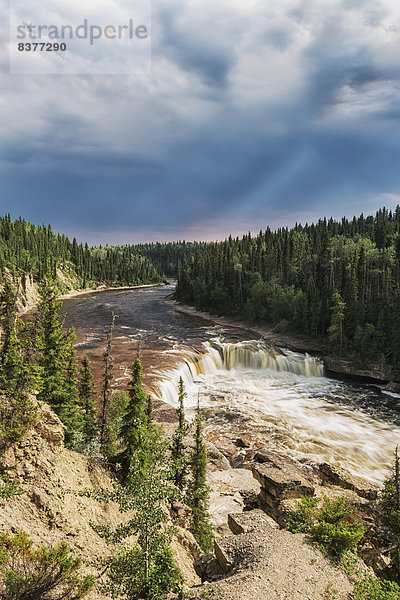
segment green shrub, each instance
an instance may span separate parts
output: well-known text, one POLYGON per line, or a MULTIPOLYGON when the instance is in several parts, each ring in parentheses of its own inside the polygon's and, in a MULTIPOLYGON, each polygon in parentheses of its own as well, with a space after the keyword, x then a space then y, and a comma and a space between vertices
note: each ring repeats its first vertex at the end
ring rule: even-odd
POLYGON ((42 546, 37 549, 33 549, 33 542, 25 532, 21 531, 15 535, 0 534, 0 597, 4 600, 78 600, 87 595, 94 585, 95 581, 92 576, 81 577, 79 571, 81 564, 81 560, 71 555, 67 544, 63 542, 52 547, 42 546))
POLYGON ((363 536, 365 531, 361 522, 348 522, 344 521, 335 523, 330 523, 322 520, 311 529, 311 533, 314 539, 323 550, 336 556, 340 556, 345 550, 355 550, 363 536))
POLYGON ((365 576, 355 584, 353 592, 351 596, 352 600, 400 600, 400 586, 394 582, 384 580, 370 576, 365 576))
POLYGON ((36 421, 37 412, 37 408, 33 402, 25 394, 16 394, 13 396, 4 396, 0 398, 0 450, 5 448, 9 445, 18 441, 33 427, 36 421))
POLYGON ((22 490, 17 482, 9 482, 4 476, 0 476, 0 478, 3 482, 3 484, 0 484, 0 499, 7 500, 17 495, 21 495, 23 492, 22 490))
POLYGON ((315 497, 306 497, 302 496, 297 502, 297 509, 289 512, 286 528, 293 533, 306 532, 310 532, 311 528, 315 521, 318 510, 317 508, 320 501, 320 499, 315 497))
POLYGON ((322 550, 335 556, 340 556, 348 550, 355 550, 365 532, 361 521, 352 521, 351 516, 354 511, 353 507, 347 505, 344 497, 334 500, 324 497, 322 506, 318 508, 319 499, 303 497, 298 502, 298 509, 290 512, 286 527, 293 533, 302 532, 309 532, 322 550))

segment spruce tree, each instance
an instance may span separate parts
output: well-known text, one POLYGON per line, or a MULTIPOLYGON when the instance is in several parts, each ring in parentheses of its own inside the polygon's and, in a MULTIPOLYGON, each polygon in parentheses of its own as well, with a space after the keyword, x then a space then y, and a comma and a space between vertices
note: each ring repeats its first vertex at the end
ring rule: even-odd
POLYGON ((210 490, 206 482, 207 468, 207 456, 206 447, 203 438, 203 429, 204 415, 198 407, 195 418, 194 447, 191 452, 190 461, 191 478, 189 482, 187 494, 187 502, 192 510, 192 514, 189 528, 203 550, 207 552, 211 550, 214 537, 214 529, 210 519, 208 502, 210 490))
POLYGON ((23 367, 23 358, 21 344, 17 335, 17 315, 16 300, 17 292, 8 279, 5 279, 3 290, 0 296, 0 314, 2 331, 0 354, 0 390, 4 393, 12 395, 17 389, 23 367))
POLYGON ((102 403, 100 422, 100 442, 103 449, 105 448, 106 442, 107 409, 110 403, 111 395, 111 386, 113 379, 113 365, 112 346, 113 332, 115 321, 115 315, 113 314, 109 330, 107 336, 107 343, 105 352, 103 356, 104 358, 104 364, 102 403))
POLYGON ((146 419, 148 427, 152 422, 153 420, 153 401, 151 396, 147 395, 145 410, 146 419))
POLYGON ((40 287, 40 294, 41 298, 38 309, 39 315, 38 348, 39 352, 38 361, 42 374, 42 389, 37 396, 39 400, 48 403, 58 415, 67 427, 66 438, 67 443, 70 443, 79 425, 79 417, 76 404, 76 356, 73 344, 75 337, 73 330, 63 331, 64 318, 60 317, 59 310, 62 303, 57 300, 58 292, 53 281, 45 280, 40 287))
POLYGON ((121 436, 124 442, 125 449, 122 455, 122 462, 125 475, 128 472, 133 456, 139 454, 142 446, 145 430, 149 423, 149 414, 151 407, 142 386, 142 365, 138 355, 132 366, 131 379, 129 383, 129 400, 126 411, 123 418, 123 423, 121 429, 121 436), (146 416, 146 404, 148 413, 146 416))
POLYGON ((334 348, 339 348, 339 353, 341 354, 343 346, 344 335, 344 331, 343 327, 344 325, 345 311, 346 305, 342 298, 341 294, 336 290, 332 297, 331 324, 328 329, 329 339, 330 342, 334 348))
POLYGON ((97 433, 97 428, 96 413, 94 403, 94 397, 95 393, 94 386, 92 382, 92 374, 88 358, 85 354, 81 364, 80 377, 78 390, 79 398, 79 403, 83 412, 81 429, 83 436, 83 440, 86 445, 96 437, 97 433))
POLYGON ((178 421, 178 426, 172 437, 171 450, 171 457, 172 461, 171 470, 172 479, 177 489, 182 493, 186 487, 187 471, 188 462, 185 453, 186 448, 184 439, 189 430, 189 425, 185 422, 184 400, 187 395, 185 391, 182 377, 180 377, 178 387, 178 406, 176 410, 178 421))

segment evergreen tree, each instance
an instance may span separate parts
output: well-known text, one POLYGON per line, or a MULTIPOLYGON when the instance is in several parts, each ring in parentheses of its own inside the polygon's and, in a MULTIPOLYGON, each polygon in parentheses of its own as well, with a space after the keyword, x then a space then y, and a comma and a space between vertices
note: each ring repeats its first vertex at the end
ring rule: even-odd
POLYGON ((182 576, 173 559, 171 551, 168 545, 172 538, 173 529, 165 522, 165 504, 170 500, 172 492, 167 459, 168 442, 159 426, 152 424, 143 429, 140 450, 132 454, 129 470, 123 486, 116 482, 112 491, 88 492, 88 495, 107 502, 111 500, 118 503, 120 512, 134 515, 130 520, 120 523, 115 530, 108 527, 95 527, 96 531, 110 543, 119 545, 117 555, 104 560, 108 580, 104 591, 112 598, 123 597, 132 600, 161 600, 167 597, 170 592, 178 592, 182 583, 182 576), (133 544, 128 542, 134 535, 137 541, 133 544))
POLYGON ((208 501, 210 491, 206 481, 207 467, 207 456, 206 447, 203 438, 203 428, 204 414, 198 409, 195 417, 194 430, 194 447, 191 453, 190 459, 191 479, 189 482, 187 494, 187 502, 192 510, 192 514, 190 524, 190 530, 204 551, 207 552, 211 550, 214 537, 214 529, 210 519, 208 501))
POLYGON ((178 405, 177 410, 178 424, 177 428, 172 437, 171 450, 171 458, 172 462, 171 471, 172 479, 177 489, 181 492, 185 491, 187 480, 187 470, 188 462, 185 452, 186 448, 184 440, 189 430, 189 425, 185 422, 184 400, 187 395, 185 391, 182 377, 180 377, 178 387, 178 405))
POLYGON ((332 345, 339 348, 339 352, 341 353, 343 346, 343 326, 345 314, 345 309, 346 305, 338 291, 335 291, 332 298, 332 303, 331 324, 328 330, 329 336, 329 340, 332 345))
POLYGON ((18 325, 18 330, 22 353, 22 366, 17 384, 17 389, 18 393, 32 392, 35 396, 40 392, 42 384, 42 372, 41 367, 37 364, 36 359, 37 349, 39 345, 38 341, 39 323, 38 313, 36 313, 33 319, 25 322, 19 320, 18 325))
POLYGON ((153 419, 153 401, 150 395, 147 395, 145 411, 147 425, 149 426, 152 423, 153 419))
POLYGON ((78 390, 79 398, 79 403, 83 411, 82 423, 81 427, 84 441, 86 445, 91 441, 97 437, 97 426, 96 413, 94 403, 94 397, 95 393, 94 386, 92 382, 92 374, 88 358, 85 354, 81 364, 80 377, 78 390))
POLYGON ((115 315, 113 314, 109 330, 107 336, 107 343, 105 352, 103 356, 104 358, 104 362, 103 371, 104 369, 103 380, 102 407, 100 421, 100 442, 103 449, 105 448, 106 440, 107 411, 111 397, 111 386, 113 379, 113 367, 112 344, 113 331, 115 322, 115 315))
POLYGON ((129 383, 129 400, 125 414, 123 418, 123 423, 121 429, 121 436, 124 442, 125 448, 121 460, 125 474, 128 473, 133 456, 140 456, 141 449, 148 424, 150 415, 146 415, 146 404, 149 412, 150 406, 142 386, 142 365, 138 355, 132 366, 131 379, 129 383))
POLYGON ((17 336, 17 317, 16 298, 17 292, 12 286, 8 279, 5 279, 3 290, 0 296, 0 314, 2 330, 0 356, 0 389, 3 393, 10 394, 15 393, 18 387, 18 383, 21 377, 21 373, 23 366, 23 358, 21 344, 17 336))
POLYGON ((63 331, 64 319, 60 316, 59 311, 61 304, 57 299, 58 293, 54 283, 46 279, 39 289, 41 298, 38 309, 39 315, 39 326, 38 337, 39 351, 38 362, 41 368, 42 376, 42 389, 37 396, 39 400, 48 403, 55 411, 67 427, 66 439, 69 444, 77 427, 79 418, 76 405, 76 357, 73 345, 75 338, 73 330, 63 331))

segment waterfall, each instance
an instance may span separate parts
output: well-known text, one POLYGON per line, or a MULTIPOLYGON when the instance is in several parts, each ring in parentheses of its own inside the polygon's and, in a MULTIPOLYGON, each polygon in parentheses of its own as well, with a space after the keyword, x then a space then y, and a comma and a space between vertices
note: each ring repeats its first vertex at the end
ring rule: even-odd
POLYGON ((182 361, 178 368, 174 371, 161 374, 162 380, 159 385, 162 399, 175 406, 177 398, 177 384, 180 376, 182 378, 186 389, 191 388, 199 375, 210 375, 223 371, 230 371, 243 369, 248 370, 285 372, 304 377, 324 377, 325 371, 323 363, 317 358, 283 349, 274 349, 269 347, 261 340, 257 340, 234 343, 224 341, 220 338, 215 338, 203 343, 203 353, 189 348, 178 350, 182 361))
POLYGON ((204 360, 205 367, 202 373, 207 374, 208 362, 206 358, 210 357, 218 368, 222 368, 228 370, 240 368, 244 368, 258 370, 264 370, 269 369, 275 371, 284 371, 307 377, 324 377, 324 367, 322 362, 317 358, 289 351, 269 348, 263 341, 251 341, 236 343, 223 342, 220 338, 216 338, 208 342, 203 343, 206 353, 204 360))

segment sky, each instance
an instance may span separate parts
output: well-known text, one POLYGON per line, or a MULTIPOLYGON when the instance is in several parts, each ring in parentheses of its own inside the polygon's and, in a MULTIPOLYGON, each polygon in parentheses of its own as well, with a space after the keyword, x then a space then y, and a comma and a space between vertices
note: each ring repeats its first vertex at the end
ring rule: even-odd
MULTIPOLYGON (((287 226, 328 216, 371 214, 384 205, 393 209, 400 200, 400 5, 397 0, 185 0, 153 0, 151 8, 151 65, 135 70, 133 53, 126 42, 80 46, 79 62, 81 73, 96 59, 100 70, 98 74, 10 74, 9 51, 16 51, 10 38, 8 0, 1 0, 0 11, 0 211, 38 223, 51 223, 53 229, 90 244, 203 239, 213 240, 271 227, 287 226)), ((39 16, 48 23, 69 18, 108 19, 111 11, 117 21, 127 16, 134 0, 80 0, 72 10, 66 0, 52 0, 48 13, 39 16)), ((24 19, 37 23, 37 0, 23 0, 24 19)))

